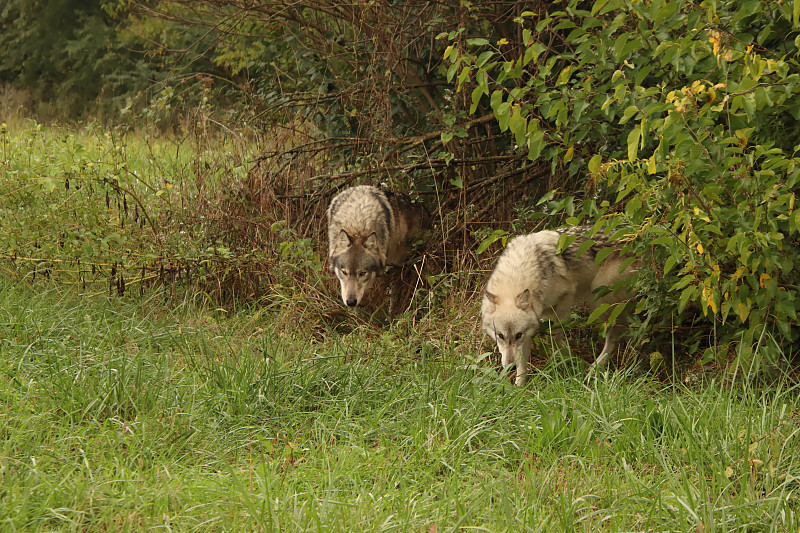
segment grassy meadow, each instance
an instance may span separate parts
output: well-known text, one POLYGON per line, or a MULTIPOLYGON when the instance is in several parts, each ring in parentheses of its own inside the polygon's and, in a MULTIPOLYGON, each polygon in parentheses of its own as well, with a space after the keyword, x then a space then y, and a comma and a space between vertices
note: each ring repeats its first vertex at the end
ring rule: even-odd
MULTIPOLYGON (((450 531, 587 531, 796 532, 800 527, 800 394, 789 376, 764 377, 743 371, 718 369, 686 379, 671 368, 642 375, 619 363, 608 372, 590 375, 580 357, 547 359, 525 388, 514 388, 485 354, 492 348, 477 332, 477 302, 474 291, 452 289, 426 313, 407 313, 388 323, 355 318, 334 323, 338 299, 312 271, 302 291, 277 274, 264 298, 219 306, 208 296, 201 277, 171 286, 152 282, 150 272, 159 254, 200 254, 203 231, 189 227, 198 206, 226 179, 245 174, 247 154, 243 148, 208 150, 197 144, 156 143, 140 135, 115 136, 91 128, 69 131, 22 124, 5 127, 0 144, 0 253, 0 400, 0 529, 4 531, 388 531, 428 533, 450 531), (143 271, 140 277, 130 274, 124 291, 108 275, 143 271), (308 298, 308 288, 329 296, 308 298)), ((320 266, 283 241, 277 255, 287 262, 305 256, 309 270, 320 266)))

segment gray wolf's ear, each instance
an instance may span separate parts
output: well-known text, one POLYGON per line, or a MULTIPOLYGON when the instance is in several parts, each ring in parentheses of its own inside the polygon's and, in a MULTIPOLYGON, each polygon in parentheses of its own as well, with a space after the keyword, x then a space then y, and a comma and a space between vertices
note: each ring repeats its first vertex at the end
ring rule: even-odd
POLYGON ((376 233, 372 232, 364 241, 364 248, 378 251, 378 241, 376 233))
POLYGON ((352 243, 352 239, 346 231, 347 230, 342 229, 339 233, 334 242, 333 251, 332 249, 331 254, 343 248, 349 247, 352 243))
POLYGON ((494 305, 498 305, 499 301, 499 297, 495 295, 487 290, 485 290, 485 295, 490 302, 494 305))
POLYGON ((516 303, 517 307, 521 310, 525 310, 529 308, 531 303, 530 300, 530 289, 526 289, 516 297, 516 303))

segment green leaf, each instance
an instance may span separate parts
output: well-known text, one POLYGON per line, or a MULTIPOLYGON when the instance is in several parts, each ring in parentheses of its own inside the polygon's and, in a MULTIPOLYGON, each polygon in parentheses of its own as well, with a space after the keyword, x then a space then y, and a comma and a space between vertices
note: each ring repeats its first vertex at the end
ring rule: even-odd
POLYGON ((615 251, 613 247, 605 247, 600 249, 596 255, 595 260, 595 264, 598 265, 602 263, 604 259, 608 257, 608 255, 615 251))
POLYGON ((637 125, 629 134, 627 139, 628 153, 628 157, 629 161, 634 161, 637 159, 639 142, 641 138, 641 125, 637 125))
POLYGON ((590 248, 595 244, 595 241, 591 239, 586 239, 585 241, 581 243, 581 244, 576 251, 576 257, 580 257, 581 256, 590 248))
POLYGON ((458 68, 459 64, 454 62, 448 69, 446 75, 447 81, 450 83, 458 70, 458 68))
POLYGON ((626 43, 628 39, 628 33, 623 33, 618 36, 614 43, 615 57, 617 63, 620 63, 623 58, 623 54, 626 43))
POLYGON ((490 104, 493 110, 496 110, 503 101, 503 92, 499 89, 493 91, 490 97, 490 104))
POLYGON ((642 200, 638 197, 634 196, 627 203, 625 207, 625 213, 631 216, 635 215, 641 208, 642 204, 642 200))
POLYGON ((665 261, 665 263, 663 269, 663 274, 666 276, 672 269, 677 263, 677 257, 674 255, 669 255, 665 261))
POLYGON ((639 111, 638 107, 631 105, 626 108, 619 122, 620 126, 626 123, 639 111))
MULTIPOLYGON (((538 129, 529 134, 527 139, 529 151, 528 154, 528 159, 531 161, 538 159, 545 145, 544 138, 544 131, 538 129)), ((535 121, 531 121, 532 124, 535 121)))
POLYGON ((588 163, 588 169, 590 173, 595 174, 599 173, 601 165, 602 160, 602 156, 599 154, 597 154, 592 157, 588 163))
POLYGON ((469 46, 481 46, 488 45, 489 41, 485 38, 470 38, 466 41, 469 46))
POLYGON ((567 65, 561 72, 558 77, 556 84, 558 86, 564 85, 568 82, 572 72, 572 65, 567 65))
POLYGON ((490 51, 485 51, 479 55, 475 65, 478 67, 483 67, 486 63, 495 53, 494 51, 488 50, 490 51))
POLYGON ((498 122, 501 132, 505 132, 508 128, 509 117, 511 109, 511 104, 508 102, 502 102, 494 111, 495 116, 498 122))
POLYGON ((565 233, 563 233, 559 238, 556 249, 556 254, 560 254, 564 252, 577 238, 577 236, 565 233))
POLYGON ((597 308, 592 311, 587 320, 587 324, 591 324, 595 322, 602 315, 610 308, 610 304, 606 303, 601 303, 597 308))
POLYGON ((490 247, 494 242, 507 236, 508 232, 504 230, 494 230, 490 235, 483 239, 476 250, 476 254, 480 254, 490 247))
POLYGON ((688 302, 698 291, 696 286, 690 285, 683 290, 680 297, 678 311, 680 312, 684 310, 688 302))
POLYGON ((513 105, 510 118, 509 116, 508 126, 510 130, 514 135, 517 146, 524 146, 526 142, 527 122, 526 118, 522 116, 522 111, 520 106, 514 106, 513 105))
POLYGON ((696 277, 692 274, 684 276, 679 280, 671 286, 670 290, 673 291, 683 288, 694 281, 695 281, 696 277))
POLYGON ((594 17, 594 15, 601 15, 609 12, 620 7, 620 3, 619 0, 597 0, 592 7, 591 13, 594 17))
POLYGON ((615 304, 613 309, 607 320, 608 324, 612 325, 616 323, 616 320, 619 316, 625 309, 627 305, 627 302, 621 302, 615 304))
POLYGON ((470 114, 475 113, 480 101, 481 97, 485 94, 485 90, 483 86, 479 85, 472 90, 471 99, 472 103, 470 109, 470 114))

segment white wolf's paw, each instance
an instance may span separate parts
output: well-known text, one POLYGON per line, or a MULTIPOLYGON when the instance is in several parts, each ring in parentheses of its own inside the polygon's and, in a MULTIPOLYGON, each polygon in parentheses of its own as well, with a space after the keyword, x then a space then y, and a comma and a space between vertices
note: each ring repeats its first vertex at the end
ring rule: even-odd
POLYGON ((595 378, 608 372, 608 365, 599 364, 596 362, 589 365, 584 381, 588 382, 595 378))

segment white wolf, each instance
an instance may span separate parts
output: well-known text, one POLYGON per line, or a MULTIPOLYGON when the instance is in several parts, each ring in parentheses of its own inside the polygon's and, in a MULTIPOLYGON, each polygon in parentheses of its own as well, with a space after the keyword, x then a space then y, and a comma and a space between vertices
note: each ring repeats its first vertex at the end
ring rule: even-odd
MULTIPOLYGON (((527 382, 528 365, 532 337, 537 331, 543 318, 552 317, 563 320, 568 318, 572 307, 583 305, 595 308, 600 304, 622 302, 633 295, 621 288, 596 299, 593 290, 630 277, 636 271, 631 266, 622 271, 625 258, 616 252, 611 252, 598 266, 595 261, 598 251, 607 246, 607 238, 603 235, 588 236, 589 226, 547 230, 513 238, 503 253, 487 283, 481 309, 483 330, 497 342, 503 367, 516 364, 516 386, 527 382), (560 254, 556 253, 559 240, 564 233, 578 237, 560 254), (595 242, 581 254, 577 254, 580 247, 588 238, 595 242)), ((598 366, 606 366, 610 354, 616 349, 622 327, 612 326, 608 331, 603 349, 594 364, 598 366)), ((562 343, 563 332, 558 332, 556 342, 562 343)))
POLYGON ((382 190, 375 187, 362 185, 346 189, 333 198, 327 211, 329 246, 328 261, 330 269, 340 281, 342 301, 349 307, 357 306, 377 276, 383 275, 390 266, 402 264, 407 259, 409 239, 421 236, 430 222, 430 216, 423 206, 414 202, 408 196, 382 190))

